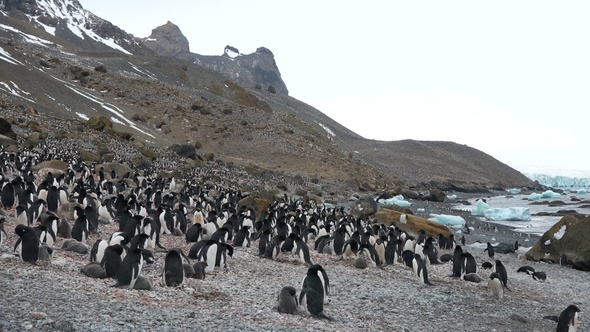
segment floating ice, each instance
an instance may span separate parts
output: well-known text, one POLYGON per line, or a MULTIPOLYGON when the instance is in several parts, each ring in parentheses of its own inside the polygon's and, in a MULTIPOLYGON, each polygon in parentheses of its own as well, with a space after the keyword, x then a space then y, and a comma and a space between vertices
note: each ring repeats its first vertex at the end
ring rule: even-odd
POLYGON ((554 234, 554 238, 557 240, 559 240, 564 236, 567 229, 566 225, 562 225, 562 227, 554 234))
POLYGON ((465 225, 465 221, 462 217, 458 216, 451 215, 437 214, 430 214, 431 218, 428 219, 428 220, 442 224, 448 226, 461 226, 465 225))
POLYGON ((584 176, 588 173, 580 173, 581 177, 556 176, 552 176, 543 174, 523 173, 526 176, 533 181, 537 181, 541 184, 553 188, 590 187, 590 178, 584 176))
POLYGON ((587 193, 586 189, 579 189, 577 192, 577 194, 585 194, 587 193))
POLYGON ((381 199, 377 202, 386 205, 396 205, 402 207, 408 207, 412 204, 404 199, 403 195, 398 195, 388 199, 381 199))
POLYGON ((520 194, 521 190, 516 188, 510 188, 512 189, 508 189, 507 192, 509 192, 511 194, 515 195, 520 194))
POLYGON ((530 208, 516 207, 512 207, 510 208, 500 208, 488 209, 484 211, 486 219, 494 221, 527 221, 531 220, 530 208))
POLYGON ((447 195, 446 198, 449 200, 455 200, 457 199, 457 195, 453 195, 455 194, 451 195, 447 195))
POLYGON ((528 196, 528 200, 533 201, 540 200, 542 198, 542 194, 532 193, 528 196))
POLYGON ((543 192, 541 197, 544 198, 557 198, 561 197, 561 195, 560 193, 556 193, 551 190, 546 190, 548 191, 543 192))
POLYGON ((489 205, 482 200, 480 199, 481 200, 477 200, 475 208, 471 210, 471 214, 474 216, 484 216, 484 211, 490 208, 489 205))

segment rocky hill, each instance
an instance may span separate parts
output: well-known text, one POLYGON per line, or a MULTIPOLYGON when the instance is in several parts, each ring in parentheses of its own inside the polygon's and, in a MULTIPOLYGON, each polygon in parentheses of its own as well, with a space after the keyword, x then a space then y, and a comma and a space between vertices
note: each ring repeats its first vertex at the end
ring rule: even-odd
POLYGON ((29 122, 18 122, 25 112, 35 114, 42 136, 52 137, 60 133, 43 124, 45 117, 67 119, 70 126, 60 130, 66 132, 79 128, 73 134, 83 137, 89 121, 104 117, 114 127, 110 134, 146 149, 168 148, 176 143, 197 147, 197 156, 189 156, 188 165, 207 156, 221 162, 247 168, 253 173, 268 173, 291 179, 292 184, 302 180, 319 185, 326 192, 338 190, 371 191, 438 188, 446 190, 477 191, 500 188, 534 186, 525 176, 481 151, 451 142, 429 142, 409 140, 389 142, 369 140, 359 136, 310 106, 289 96, 271 51, 261 46, 254 54, 244 55, 235 47, 227 46, 221 56, 208 56, 189 53, 188 43, 178 27, 169 22, 153 30, 148 38, 137 38, 85 10, 75 0, 0 1, 0 107, 13 125, 26 126, 22 140, 33 134, 29 122))

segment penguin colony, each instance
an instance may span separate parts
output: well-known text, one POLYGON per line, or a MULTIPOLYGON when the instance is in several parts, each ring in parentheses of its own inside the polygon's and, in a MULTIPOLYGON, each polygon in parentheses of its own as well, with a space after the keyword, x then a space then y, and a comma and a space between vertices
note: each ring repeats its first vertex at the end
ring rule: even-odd
MULTIPOLYGON (((0 245, 6 242, 5 224, 11 223, 18 238, 12 251, 23 261, 36 264, 39 260, 52 260, 54 243, 61 237, 70 237, 62 249, 75 251, 88 256, 89 263, 81 268, 81 273, 89 277, 114 279, 112 286, 130 289, 153 286, 142 281, 142 268, 154 262, 154 252, 165 252, 161 286, 182 288, 187 278, 203 279, 216 269, 227 269, 236 248, 257 245, 260 258, 279 260, 284 256, 290 256, 309 267, 298 288, 287 284, 277 293, 278 313, 297 314, 301 307, 314 317, 332 320, 324 309, 328 306, 330 290, 328 272, 321 265, 313 263, 311 252, 334 255, 344 261, 354 261, 357 267, 379 267, 395 265, 411 270, 418 285, 437 286, 429 277, 428 266, 447 264, 451 273, 448 277, 479 283, 482 279, 475 258, 456 243, 454 237, 446 238, 440 234, 436 238, 421 231, 414 237, 396 227, 374 224, 348 215, 344 209, 317 204, 314 200, 304 201, 285 196, 270 205, 267 213, 257 216, 253 209, 236 204, 243 197, 239 190, 194 183, 185 175, 180 186, 174 177, 146 176, 147 172, 117 174, 74 159, 68 160, 69 166, 64 172, 36 174, 32 171, 33 166, 44 160, 45 155, 1 153, 0 161, 2 167, 0 203, 9 218, 0 218, 0 245), (192 245, 186 254, 179 248, 164 248, 161 238, 179 235, 192 245), (88 244, 89 236, 100 232, 101 225, 117 225, 118 231, 88 244), (61 208, 73 204, 71 215, 67 215, 61 208), (439 256, 439 249, 449 252, 439 256)), ((482 268, 491 270, 488 286, 492 295, 500 301, 505 295, 504 290, 510 291, 507 271, 494 252, 502 252, 488 243, 486 250, 492 262, 482 263, 482 268)), ((577 326, 578 311, 568 308, 559 319, 559 326, 577 326)), ((546 274, 524 266, 518 272, 530 273, 535 280, 546 280, 546 274)), ((512 252, 519 247, 516 243, 512 252)))

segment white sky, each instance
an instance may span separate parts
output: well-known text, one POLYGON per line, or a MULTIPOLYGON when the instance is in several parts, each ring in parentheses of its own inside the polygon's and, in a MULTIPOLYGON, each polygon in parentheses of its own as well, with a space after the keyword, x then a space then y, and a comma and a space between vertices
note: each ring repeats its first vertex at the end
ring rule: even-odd
POLYGON ((367 138, 382 140, 416 139, 453 141, 479 149, 514 167, 529 165, 588 170, 590 176, 590 51, 590 2, 570 0, 498 1, 342 1, 186 0, 168 1, 136 0, 79 0, 85 8, 138 37, 148 37, 152 29, 169 21, 177 24, 189 41, 192 52, 205 55, 221 55, 225 45, 232 45, 247 55, 263 45, 272 51, 291 96, 311 105, 353 131, 367 138))

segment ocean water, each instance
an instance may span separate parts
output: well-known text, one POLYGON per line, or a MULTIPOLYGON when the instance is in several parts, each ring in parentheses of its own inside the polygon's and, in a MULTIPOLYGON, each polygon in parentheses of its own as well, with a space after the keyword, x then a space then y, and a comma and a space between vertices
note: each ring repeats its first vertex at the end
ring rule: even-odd
MULTIPOLYGON (((549 201, 547 202, 558 201, 564 201, 567 205, 552 207, 545 204, 541 205, 531 205, 530 203, 535 202, 527 199, 529 194, 497 196, 486 199, 488 205, 492 208, 499 208, 522 207, 530 209, 531 221, 489 221, 484 217, 477 217, 478 220, 484 221, 495 224, 505 225, 511 227, 516 232, 541 236, 550 228, 562 218, 561 216, 535 216, 535 214, 542 212, 556 212, 560 210, 573 210, 583 214, 590 214, 590 208, 580 208, 580 205, 590 205, 588 202, 573 202, 571 198, 575 197, 583 201, 590 201, 590 193, 585 194, 569 193, 557 198, 544 198, 536 202, 549 201)), ((457 210, 470 211, 475 207, 475 203, 477 199, 469 199, 470 205, 466 205, 458 204, 453 207, 457 210)))

